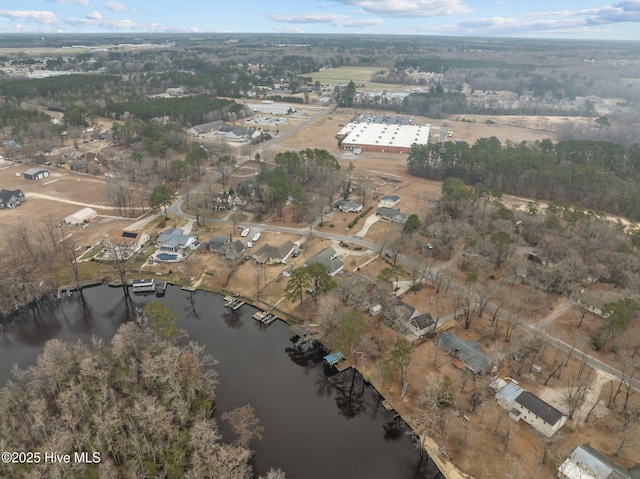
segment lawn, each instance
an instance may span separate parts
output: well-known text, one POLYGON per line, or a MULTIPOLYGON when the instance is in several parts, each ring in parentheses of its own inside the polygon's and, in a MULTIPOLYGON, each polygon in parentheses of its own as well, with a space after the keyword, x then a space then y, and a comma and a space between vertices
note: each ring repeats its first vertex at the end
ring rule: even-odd
POLYGON ((375 67, 358 67, 345 66, 337 68, 327 69, 322 71, 310 73, 314 81, 318 80, 323 83, 337 83, 341 82, 346 83, 352 80, 358 82, 368 81, 374 72, 381 70, 381 68, 375 67))

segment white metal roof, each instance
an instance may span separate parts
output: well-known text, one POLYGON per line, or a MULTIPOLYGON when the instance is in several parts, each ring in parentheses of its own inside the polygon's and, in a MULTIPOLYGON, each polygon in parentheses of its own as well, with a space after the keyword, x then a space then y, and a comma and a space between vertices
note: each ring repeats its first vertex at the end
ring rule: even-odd
POLYGON ((372 145, 400 147, 409 149, 413 143, 422 144, 428 144, 431 126, 430 124, 420 125, 396 125, 365 123, 359 123, 348 135, 342 142, 343 145, 372 145))

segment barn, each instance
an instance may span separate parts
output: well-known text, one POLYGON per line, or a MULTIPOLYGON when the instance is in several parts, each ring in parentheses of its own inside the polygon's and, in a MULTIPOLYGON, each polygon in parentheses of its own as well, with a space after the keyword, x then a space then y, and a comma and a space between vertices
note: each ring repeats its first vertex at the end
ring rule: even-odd
POLYGON ((49 170, 37 168, 31 168, 23 172, 23 175, 25 179, 34 180, 38 180, 50 176, 50 174, 49 170))
POLYGON ((84 223, 89 221, 97 216, 97 212, 90 208, 83 208, 68 216, 65 218, 65 222, 69 224, 76 225, 84 223))
POLYGON ((352 130, 342 141, 342 148, 346 151, 355 151, 360 148, 362 152, 383 152, 405 154, 409 154, 412 144, 428 144, 431 128, 431 124, 419 125, 414 125, 375 123, 358 123, 352 130))

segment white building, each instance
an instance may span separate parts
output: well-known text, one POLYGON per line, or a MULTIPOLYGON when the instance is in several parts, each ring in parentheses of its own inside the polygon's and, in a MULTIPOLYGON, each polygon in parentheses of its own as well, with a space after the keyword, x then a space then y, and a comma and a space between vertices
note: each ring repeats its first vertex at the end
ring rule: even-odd
POLYGON ((90 208, 83 208, 66 217, 65 218, 65 222, 73 225, 77 225, 88 222, 93 219, 97 216, 97 212, 90 208))
POLYGON ((572 454, 565 460, 558 470, 558 479, 631 479, 631 474, 621 466, 610 459, 605 455, 587 444, 583 444, 576 447, 572 454))
POLYGON ((567 418, 564 414, 533 394, 525 390, 513 382, 510 382, 495 394, 496 400, 501 406, 509 411, 509 417, 516 421, 522 420, 530 425, 539 432, 543 434, 548 438, 552 436, 566 422, 567 418))
MULTIPOLYGON (((379 123, 359 123, 352 129, 342 141, 342 149, 351 151, 355 148, 361 148, 365 152, 380 152, 408 154, 413 144, 428 144, 430 135, 431 125, 402 125, 379 123)), ((348 130, 343 128, 340 132, 348 130)))

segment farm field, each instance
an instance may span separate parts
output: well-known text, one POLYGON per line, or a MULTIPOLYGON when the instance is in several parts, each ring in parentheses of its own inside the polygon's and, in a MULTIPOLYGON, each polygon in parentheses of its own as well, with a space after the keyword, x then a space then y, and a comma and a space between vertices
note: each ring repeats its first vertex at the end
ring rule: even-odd
POLYGON ((359 85, 365 84, 365 88, 370 88, 391 91, 403 91, 409 88, 405 85, 394 84, 374 83, 369 81, 373 73, 383 69, 379 67, 366 67, 344 66, 306 74, 304 76, 310 76, 314 82, 318 81, 323 84, 349 83, 349 81, 353 81, 359 85))

